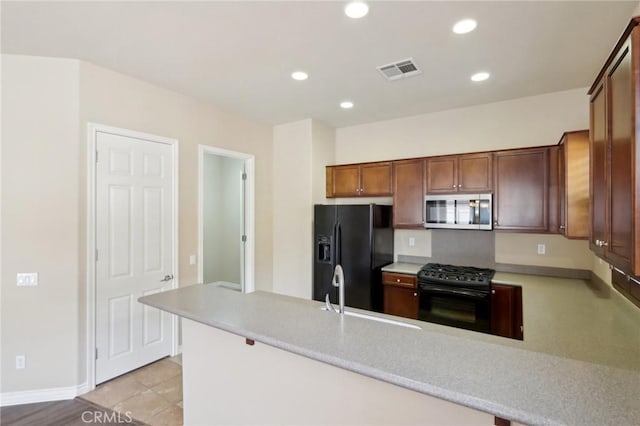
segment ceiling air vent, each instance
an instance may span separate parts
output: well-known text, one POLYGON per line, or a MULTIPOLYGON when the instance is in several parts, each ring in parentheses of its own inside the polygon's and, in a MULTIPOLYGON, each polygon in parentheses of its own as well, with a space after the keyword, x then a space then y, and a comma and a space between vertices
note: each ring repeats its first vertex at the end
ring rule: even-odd
POLYGON ((395 80, 408 77, 415 75, 421 74, 422 72, 413 61, 413 58, 409 58, 404 60, 399 61, 389 64, 376 67, 382 75, 389 80, 395 80))

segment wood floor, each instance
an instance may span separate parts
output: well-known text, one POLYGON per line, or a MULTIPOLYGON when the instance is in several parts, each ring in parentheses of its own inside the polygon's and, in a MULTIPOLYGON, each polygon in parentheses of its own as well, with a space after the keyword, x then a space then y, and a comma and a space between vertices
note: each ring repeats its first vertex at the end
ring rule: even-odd
POLYGON ((0 408, 0 424, 4 426, 55 426, 59 425, 69 426, 97 424, 102 425, 146 425, 129 417, 76 398, 72 400, 39 403, 10 406, 0 408))

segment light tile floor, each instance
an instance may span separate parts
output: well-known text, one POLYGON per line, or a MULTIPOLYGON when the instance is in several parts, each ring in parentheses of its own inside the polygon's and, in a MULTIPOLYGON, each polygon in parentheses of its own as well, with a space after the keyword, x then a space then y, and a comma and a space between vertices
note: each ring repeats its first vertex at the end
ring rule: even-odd
POLYGON ((181 426, 183 422, 182 393, 182 376, 181 355, 170 358, 166 358, 99 385, 96 389, 79 397, 101 406, 122 413, 130 412, 131 416, 135 419, 153 426, 181 426))

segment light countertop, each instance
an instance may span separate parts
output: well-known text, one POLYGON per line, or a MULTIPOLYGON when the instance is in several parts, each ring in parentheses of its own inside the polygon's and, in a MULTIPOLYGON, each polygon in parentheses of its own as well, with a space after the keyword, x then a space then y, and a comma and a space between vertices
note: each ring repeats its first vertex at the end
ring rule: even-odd
POLYGON ((423 265, 419 264, 409 263, 396 262, 389 265, 385 266, 381 268, 382 272, 387 272, 405 274, 416 275, 420 270, 423 265))
MULTIPOLYGON (((637 336, 638 324, 637 317, 627 317, 625 312, 619 315, 610 311, 619 301, 605 290, 592 290, 584 281, 499 273, 495 280, 523 286, 525 337, 523 342, 418 321, 402 320, 423 327, 419 330, 321 311, 317 302, 262 292, 243 294, 213 285, 196 285, 140 298, 142 303, 285 350, 430 395, 509 419, 529 424, 640 424, 640 369, 635 362, 625 362, 626 357, 638 359, 639 344, 633 341, 621 347, 628 340, 606 336, 611 333, 625 335, 631 326, 637 336), (556 339, 571 332, 577 336, 563 347, 556 339), (595 355, 579 355, 583 351, 603 346, 595 355), (537 306, 546 306, 548 312, 532 312, 537 306), (595 318, 583 323, 588 312, 595 318), (604 356, 614 352, 625 352, 611 357, 604 356), (592 357, 591 363, 579 359, 592 357), (621 368, 612 366, 621 361, 621 368)), ((399 319, 381 314, 374 314, 383 317, 399 319)))
MULTIPOLYGON (((524 341, 484 335, 480 333, 472 333, 472 338, 487 341, 499 339, 501 344, 544 353, 621 368, 640 371, 640 310, 608 286, 598 286, 592 282, 579 279, 558 278, 501 272, 496 273, 491 283, 522 286, 524 341)), ((423 264, 395 263, 382 268, 383 271, 412 274, 417 274, 423 264)), ((457 329, 450 329, 450 333, 459 333, 457 329)))

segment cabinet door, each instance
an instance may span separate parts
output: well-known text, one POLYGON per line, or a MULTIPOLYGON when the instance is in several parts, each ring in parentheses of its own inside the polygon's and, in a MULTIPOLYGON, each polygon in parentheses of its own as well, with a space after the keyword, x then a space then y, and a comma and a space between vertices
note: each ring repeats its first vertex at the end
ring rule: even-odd
POLYGON ((496 152, 494 159, 495 163, 494 224, 495 229, 544 232, 548 231, 548 148, 533 148, 517 150, 496 152))
POLYGON ((630 45, 626 45, 608 73, 606 87, 608 91, 610 109, 609 114, 610 126, 609 131, 610 139, 609 162, 610 166, 609 197, 610 202, 609 213, 609 238, 606 242, 605 251, 607 257, 625 269, 629 268, 632 252, 632 178, 633 172, 632 167, 633 159, 632 138, 633 120, 633 98, 636 94, 632 91, 631 58, 630 45))
POLYGON ((394 315, 407 318, 416 319, 418 318, 418 294, 416 289, 403 288, 389 285, 384 285, 384 314, 394 315))
POLYGON ((492 334, 505 337, 523 340, 522 301, 522 292, 521 287, 513 286, 492 284, 491 297, 491 326, 492 334))
POLYGON ((563 201, 561 205, 562 215, 563 234, 568 238, 577 239, 587 239, 589 235, 589 134, 587 130, 568 133, 563 144, 563 154, 561 159, 562 173, 560 177, 563 183, 561 196, 563 201))
POLYGON ((334 191, 333 176, 334 178, 334 167, 330 166, 326 166, 325 175, 325 184, 326 198, 332 198, 335 196, 334 191))
POLYGON ((337 166, 333 168, 333 195, 336 197, 355 196, 359 196, 360 180, 360 165, 348 165, 346 166, 337 166))
POLYGON ((391 162, 380 163, 362 164, 360 167, 361 178, 360 193, 361 196, 388 196, 392 195, 391 184, 392 178, 391 169, 392 171, 392 166, 391 162))
POLYGON ((564 214, 564 209, 562 208, 564 201, 561 195, 564 191, 561 187, 563 187, 563 180, 561 177, 563 173, 561 163, 562 163, 563 151, 564 146, 559 145, 549 147, 549 162, 548 217, 548 231, 551 233, 562 233, 564 226, 561 230, 561 218, 564 214))
POLYGON ((608 240, 606 225, 607 219, 607 191, 606 178, 608 166, 607 161, 607 154, 606 103, 604 86, 602 83, 594 92, 590 101, 590 149, 591 153, 590 166, 590 188, 591 236, 590 247, 599 257, 604 257, 604 248, 598 242, 608 240))
POLYGON ((476 193, 483 192, 490 192, 492 189, 492 153, 481 153, 475 154, 460 155, 458 159, 458 172, 457 189, 461 192, 472 192, 476 193))
POLYGON ((449 156, 447 157, 436 157, 427 159, 427 172, 426 170, 427 193, 446 193, 457 192, 457 156, 449 156))
POLYGON ((411 227, 423 227, 424 189, 423 190, 424 181, 424 160, 419 159, 417 160, 395 161, 393 165, 393 224, 394 228, 411 227))

